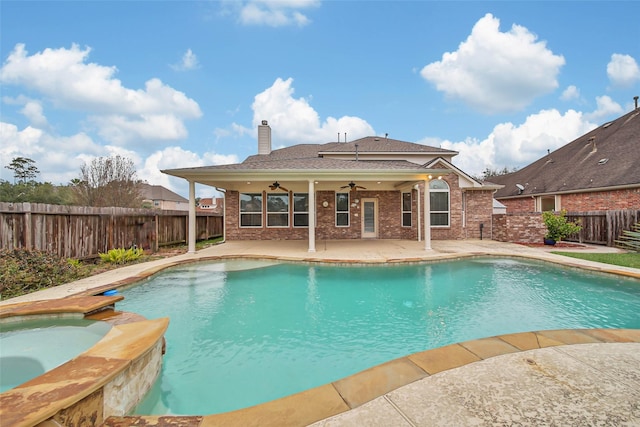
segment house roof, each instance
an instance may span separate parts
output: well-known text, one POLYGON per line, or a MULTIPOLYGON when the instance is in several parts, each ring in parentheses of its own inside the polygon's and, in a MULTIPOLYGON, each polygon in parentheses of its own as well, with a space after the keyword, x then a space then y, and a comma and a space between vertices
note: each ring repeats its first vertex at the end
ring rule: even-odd
POLYGON ((525 167, 513 173, 489 178, 493 182, 505 186, 494 194, 496 199, 548 194, 557 194, 619 188, 640 187, 640 123, 640 110, 636 109, 619 118, 604 124, 525 167), (517 184, 523 186, 524 190, 518 189, 517 184))
POLYGON ((178 202, 186 203, 189 200, 168 189, 162 186, 158 185, 151 185, 143 182, 140 186, 140 192, 143 198, 147 200, 158 200, 178 202))
MULTIPOLYGON (((334 142, 323 144, 301 144, 274 150, 267 154, 259 154, 250 156, 241 163, 191 168, 164 170, 162 172, 200 183, 226 189, 237 189, 261 181, 270 181, 288 182, 287 188, 291 188, 294 181, 299 192, 310 176, 323 182, 326 187, 332 188, 346 180, 351 181, 385 183, 396 188, 424 179, 428 175, 434 176, 460 172, 448 162, 458 152, 429 146, 380 137, 366 137, 347 143, 334 142), (444 159, 443 164, 435 164, 431 161, 435 158, 444 159)), ((473 187, 483 185, 477 182, 473 187)))

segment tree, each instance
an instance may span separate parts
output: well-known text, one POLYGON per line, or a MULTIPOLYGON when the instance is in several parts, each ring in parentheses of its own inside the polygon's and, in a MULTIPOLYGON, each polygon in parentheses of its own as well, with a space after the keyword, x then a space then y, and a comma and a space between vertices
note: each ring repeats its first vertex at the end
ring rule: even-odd
POLYGON ((14 183, 26 183, 34 180, 39 173, 40 173, 38 169, 35 165, 35 161, 29 158, 23 157, 15 157, 8 166, 5 166, 5 168, 12 170, 14 174, 14 183))
POLYGON ((80 177, 71 181, 70 185, 74 188, 78 204, 89 206, 109 206, 137 208, 141 206, 142 198, 140 191, 140 185, 141 181, 136 178, 136 170, 132 160, 118 155, 110 157, 100 157, 92 160, 90 164, 84 163, 81 169, 80 177))
POLYGON ((517 167, 509 168, 505 166, 501 169, 494 169, 489 167, 485 168, 480 177, 476 177, 481 181, 485 181, 492 177, 504 175, 518 171, 517 167))

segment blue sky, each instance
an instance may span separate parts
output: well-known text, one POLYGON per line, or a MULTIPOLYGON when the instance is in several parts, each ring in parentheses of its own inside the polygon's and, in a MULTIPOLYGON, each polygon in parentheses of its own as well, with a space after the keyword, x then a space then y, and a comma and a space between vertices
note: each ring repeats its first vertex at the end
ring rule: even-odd
MULTIPOLYGON (((17 155, 34 159, 44 181, 62 185, 79 176, 81 165, 96 157, 119 154, 133 159, 140 178, 187 195, 187 183, 160 173, 161 169, 235 163, 257 152, 256 131, 260 120, 270 121, 274 149, 301 143, 323 143, 372 135, 377 135, 456 150, 455 164, 470 174, 479 174, 486 168, 521 167, 596 127, 631 110, 640 91, 640 36, 638 32, 640 1, 337 1, 333 0, 163 1, 0 1, 0 179, 13 180, 12 172, 4 167, 17 155)), ((214 189, 198 185, 197 196, 214 196, 214 189)))

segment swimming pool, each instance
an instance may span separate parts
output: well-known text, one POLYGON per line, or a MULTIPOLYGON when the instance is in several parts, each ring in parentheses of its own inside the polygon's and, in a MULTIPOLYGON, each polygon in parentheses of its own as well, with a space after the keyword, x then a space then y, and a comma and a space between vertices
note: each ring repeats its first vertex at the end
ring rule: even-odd
POLYGON ((139 414, 208 414, 228 411, 260 403, 333 381, 378 364, 415 352, 476 338, 532 330, 571 328, 640 328, 640 285, 637 280, 582 272, 541 263, 506 259, 479 258, 467 260, 428 264, 347 266, 259 261, 226 261, 187 265, 165 271, 137 286, 123 291, 125 298, 118 308, 139 313, 149 318, 169 316, 172 321, 166 334, 167 348, 162 374, 153 391, 135 411, 139 414))
POLYGON ((80 319, 49 318, 51 319, 38 319, 8 322, 0 322, 0 392, 6 391, 40 375, 70 360, 91 347, 104 337, 112 326, 105 322, 80 319))

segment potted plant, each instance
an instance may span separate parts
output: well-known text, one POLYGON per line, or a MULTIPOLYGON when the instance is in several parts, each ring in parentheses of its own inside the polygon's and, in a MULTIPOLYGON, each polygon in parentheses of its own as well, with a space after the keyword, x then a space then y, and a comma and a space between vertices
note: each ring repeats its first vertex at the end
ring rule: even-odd
POLYGON ((565 238, 580 231, 582 228, 578 221, 572 222, 567 220, 566 215, 566 211, 562 210, 557 214, 552 211, 546 211, 542 213, 543 221, 547 229, 547 231, 544 237, 544 244, 553 245, 565 238))

